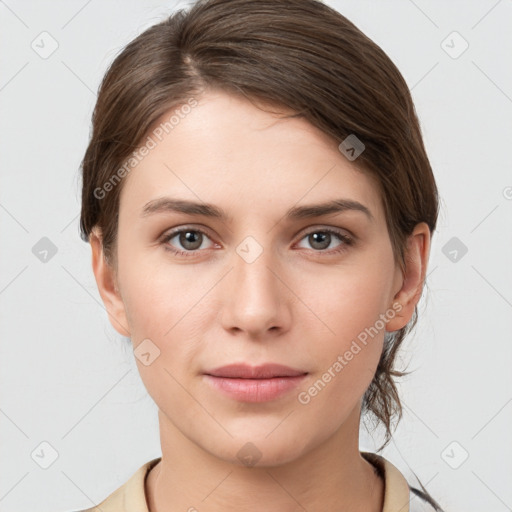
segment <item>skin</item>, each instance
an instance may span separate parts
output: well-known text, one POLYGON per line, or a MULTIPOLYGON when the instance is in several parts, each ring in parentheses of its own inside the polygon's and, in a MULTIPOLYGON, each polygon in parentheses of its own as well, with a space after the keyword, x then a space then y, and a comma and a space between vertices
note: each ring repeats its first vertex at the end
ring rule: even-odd
POLYGON ((199 99, 199 104, 128 174, 121 194, 116 266, 106 264, 98 229, 90 236, 93 269, 100 293, 115 330, 132 340, 134 350, 146 338, 159 348, 161 354, 147 366, 135 358, 143 383, 158 407, 162 460, 149 474, 145 484, 150 512, 196 509, 202 511, 261 510, 287 512, 302 510, 382 510, 384 484, 359 452, 359 421, 362 396, 373 378, 383 346, 384 333, 406 326, 420 297, 430 250, 430 236, 427 224, 418 224, 409 239, 406 271, 402 272, 394 259, 381 201, 375 183, 340 152, 335 142, 301 118, 284 119, 260 109, 243 98, 208 89, 199 99), (237 361, 257 365, 272 361, 309 372, 301 388, 269 402, 249 403, 233 400, 208 386, 202 374, 206 370, 237 361), (348 349, 359 333, 370 326, 395 303, 401 304, 401 311, 305 406, 296 399, 299 392, 308 389, 348 349), (146 202, 164 196, 211 203, 233 216, 230 221, 174 212, 140 216, 146 202), (360 202, 370 210, 373 220, 356 210, 307 219, 285 221, 284 214, 292 206, 313 204, 344 197, 360 202), (263 253, 250 264, 235 251, 247 236, 255 238, 263 253), (165 242, 160 236, 180 227, 207 231, 195 246, 177 235, 165 242), (255 444, 262 456, 253 467, 244 466, 236 454, 247 442, 255 444), (334 235, 323 246, 307 235, 332 228, 354 238, 351 246, 334 235), (193 253, 188 258, 165 251, 165 245, 193 253))

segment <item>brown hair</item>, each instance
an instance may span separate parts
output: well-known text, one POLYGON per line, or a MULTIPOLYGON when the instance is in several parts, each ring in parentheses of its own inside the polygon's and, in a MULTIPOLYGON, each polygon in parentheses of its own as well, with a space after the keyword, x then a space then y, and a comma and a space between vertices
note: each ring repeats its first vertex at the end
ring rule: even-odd
MULTIPOLYGON (((184 105, 207 88, 213 88, 266 104, 286 107, 324 132, 338 145, 349 135, 354 135, 364 143, 365 149, 353 163, 376 182, 383 202, 388 230, 395 258, 403 268, 407 237, 418 223, 426 222, 433 234, 438 217, 438 195, 433 173, 426 153, 414 105, 405 80, 385 52, 340 13, 317 0, 199 0, 187 11, 178 11, 145 31, 124 48, 111 65, 102 82, 93 116, 92 136, 82 162, 83 182, 80 228, 82 237, 86 242, 94 226, 100 229, 106 259, 114 265, 119 201, 123 179, 102 198, 99 193, 125 162, 142 143, 149 130, 169 109, 184 105)), ((371 412, 386 428, 385 446, 391 438, 391 421, 394 416, 402 417, 402 409, 393 378, 407 374, 393 368, 395 357, 404 338, 417 322, 417 306, 411 320, 402 330, 386 334, 383 352, 374 377, 363 398, 362 413, 371 412)))

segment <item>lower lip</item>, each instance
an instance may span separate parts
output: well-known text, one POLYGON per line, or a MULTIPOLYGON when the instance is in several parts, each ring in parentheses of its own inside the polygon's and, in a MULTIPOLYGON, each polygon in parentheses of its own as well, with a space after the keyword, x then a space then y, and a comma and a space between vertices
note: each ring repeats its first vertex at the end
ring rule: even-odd
POLYGON ((253 379, 231 378, 216 377, 209 375, 205 375, 207 382, 216 389, 224 393, 235 400, 246 402, 264 402, 276 399, 297 387, 303 381, 307 374, 293 377, 278 377, 266 379, 253 379))

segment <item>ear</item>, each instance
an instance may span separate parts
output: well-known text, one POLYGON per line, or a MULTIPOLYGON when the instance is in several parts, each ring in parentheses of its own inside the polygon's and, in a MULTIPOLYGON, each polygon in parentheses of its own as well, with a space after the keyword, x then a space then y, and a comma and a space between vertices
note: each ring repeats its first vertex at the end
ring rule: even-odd
POLYGON ((95 228, 91 233, 89 239, 92 251, 92 266, 99 292, 105 306, 110 321, 115 330, 123 336, 130 337, 126 313, 124 304, 117 286, 115 270, 112 267, 105 259, 100 231, 95 228))
POLYGON ((413 231, 407 241, 407 247, 405 257, 405 271, 397 267, 397 280, 396 291, 392 302, 400 304, 401 308, 393 308, 396 312, 395 316, 386 324, 386 330, 391 332, 398 330, 405 326, 409 322, 413 315, 415 307, 421 296, 425 278, 430 251, 430 231, 428 225, 424 222, 416 225, 413 231))

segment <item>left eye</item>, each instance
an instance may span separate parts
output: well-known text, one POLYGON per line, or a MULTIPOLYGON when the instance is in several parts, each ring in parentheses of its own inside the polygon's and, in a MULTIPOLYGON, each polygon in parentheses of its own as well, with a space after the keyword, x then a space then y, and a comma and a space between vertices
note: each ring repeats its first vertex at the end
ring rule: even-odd
POLYGON ((330 229, 322 229, 313 231, 305 235, 302 240, 307 239, 314 249, 316 249, 319 251, 323 251, 329 248, 333 239, 333 235, 343 242, 341 245, 341 249, 336 250, 343 250, 345 246, 352 244, 352 239, 347 235, 338 231, 330 229))

